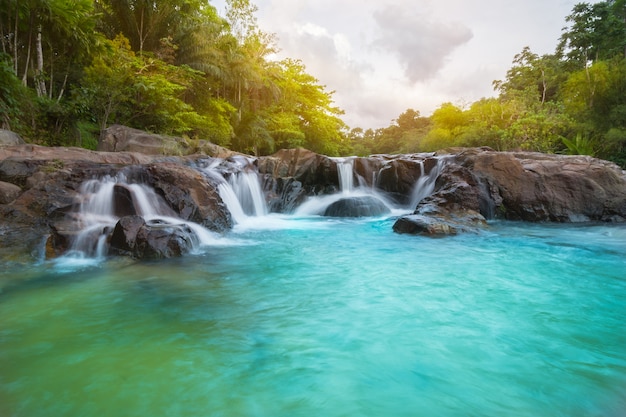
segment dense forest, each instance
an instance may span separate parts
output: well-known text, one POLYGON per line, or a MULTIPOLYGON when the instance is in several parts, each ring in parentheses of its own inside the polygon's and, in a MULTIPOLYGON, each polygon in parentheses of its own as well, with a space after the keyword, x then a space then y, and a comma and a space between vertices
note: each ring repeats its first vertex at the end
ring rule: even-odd
POLYGON ((407 109, 385 128, 376 129, 349 128, 341 119, 343 111, 334 105, 331 92, 307 71, 302 61, 293 59, 275 60, 277 49, 275 35, 261 31, 256 22, 256 6, 248 0, 227 0, 226 16, 220 16, 208 0, 0 0, 0 125, 16 132, 33 144, 95 148, 100 130, 115 123, 154 132, 181 136, 191 143, 201 138, 249 154, 269 154, 281 148, 303 147, 329 155, 425 152, 452 146, 489 146, 498 150, 524 149, 537 151, 595 155, 626 166, 626 0, 609 0, 592 4, 578 3, 567 18, 554 53, 539 56, 526 47, 516 55, 504 79, 492 83, 498 96, 482 99, 464 108, 445 102, 429 116, 422 116, 418 110, 407 109))

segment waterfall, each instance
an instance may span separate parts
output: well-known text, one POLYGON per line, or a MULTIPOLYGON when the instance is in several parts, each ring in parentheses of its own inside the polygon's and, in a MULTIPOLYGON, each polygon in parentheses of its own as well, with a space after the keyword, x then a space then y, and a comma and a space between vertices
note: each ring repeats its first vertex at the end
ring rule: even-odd
POLYGON ((424 161, 419 161, 420 167, 420 176, 417 181, 411 195, 410 208, 415 209, 420 201, 429 196, 433 193, 435 187, 435 183, 447 161, 445 158, 436 158, 436 164, 427 175, 425 172, 424 161))
POLYGON ((240 205, 246 215, 251 216, 263 216, 267 214, 268 210, 264 195, 261 189, 258 176, 255 172, 241 171, 230 177, 229 182, 233 190, 236 195, 240 205))
POLYGON ((363 178, 354 174, 354 162, 357 157, 333 158, 336 163, 340 189, 339 193, 310 197, 294 211, 296 215, 319 215, 333 217, 374 217, 384 215, 391 212, 393 208, 389 202, 373 188, 369 186, 363 178), (358 182, 358 187, 355 187, 354 182, 355 176, 358 182))
POLYGON ((354 174, 353 172, 354 158, 339 158, 334 160, 336 160, 339 179, 340 190, 344 194, 350 194, 354 189, 354 174))
POLYGON ((255 170, 251 170, 249 162, 244 163, 240 160, 235 160, 235 163, 227 165, 228 171, 225 173, 220 172, 220 163, 214 163, 203 169, 205 174, 218 184, 217 186, 219 194, 229 211, 235 223, 242 224, 252 217, 262 217, 267 215, 269 211, 261 186, 259 177, 255 170))
POLYGON ((128 183, 124 175, 120 174, 116 177, 107 176, 100 179, 93 179, 85 182, 79 190, 82 199, 73 218, 79 229, 74 235, 68 254, 74 256, 96 258, 104 258, 108 251, 108 239, 120 218, 129 215, 140 215, 148 222, 172 225, 187 225, 195 235, 194 240, 199 244, 208 244, 216 242, 212 233, 200 225, 180 219, 176 214, 152 188, 144 184, 128 183))

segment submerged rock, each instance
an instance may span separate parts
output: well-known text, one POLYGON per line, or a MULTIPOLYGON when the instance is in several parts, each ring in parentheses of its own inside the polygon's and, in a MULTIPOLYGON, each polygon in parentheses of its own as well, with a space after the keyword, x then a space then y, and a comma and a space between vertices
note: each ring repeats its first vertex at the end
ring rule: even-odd
POLYGON ((462 233, 477 233, 487 224, 484 218, 480 213, 470 210, 464 210, 443 214, 439 213, 435 214, 414 214, 401 217, 394 223, 393 228, 394 232, 401 234, 408 234, 432 236, 439 236, 454 235, 462 233))
POLYGON ((378 198, 371 196, 359 196, 355 197, 348 197, 342 198, 330 204, 326 209, 323 215, 330 217, 366 217, 381 216, 390 212, 389 208, 380 200, 378 198))

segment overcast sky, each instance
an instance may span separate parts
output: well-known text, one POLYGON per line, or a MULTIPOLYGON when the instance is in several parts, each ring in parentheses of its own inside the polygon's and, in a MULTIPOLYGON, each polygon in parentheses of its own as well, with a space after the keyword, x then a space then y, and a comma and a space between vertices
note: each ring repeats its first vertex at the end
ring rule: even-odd
MULTIPOLYGON (((278 35, 279 56, 301 59, 309 72, 331 91, 336 104, 345 111, 344 120, 350 127, 377 128, 386 126, 409 107, 426 116, 446 101, 463 106, 484 97, 494 96, 492 81, 504 78, 515 56, 526 46, 539 55, 554 52, 567 16, 579 0, 307 0, 252 0, 258 7, 257 17, 261 30, 278 35)), ((224 0, 212 2, 224 16, 224 0)))

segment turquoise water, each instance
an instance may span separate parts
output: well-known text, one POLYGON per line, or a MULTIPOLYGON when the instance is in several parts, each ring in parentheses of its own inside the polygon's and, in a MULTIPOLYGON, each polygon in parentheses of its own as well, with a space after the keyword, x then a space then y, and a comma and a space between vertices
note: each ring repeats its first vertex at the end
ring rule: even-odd
POLYGON ((204 247, 198 254, 160 262, 134 262, 120 259, 94 263, 65 260, 28 266, 4 265, 0 278, 0 416, 33 417, 96 416, 624 416, 626 411, 626 226, 553 226, 495 222, 484 233, 437 239, 393 234, 391 220, 277 219, 269 227, 245 228, 230 234, 223 245, 204 247))

